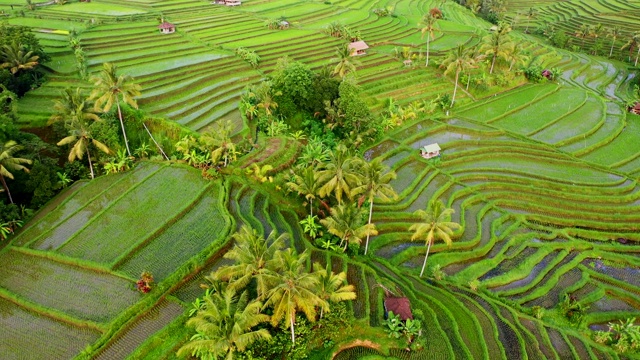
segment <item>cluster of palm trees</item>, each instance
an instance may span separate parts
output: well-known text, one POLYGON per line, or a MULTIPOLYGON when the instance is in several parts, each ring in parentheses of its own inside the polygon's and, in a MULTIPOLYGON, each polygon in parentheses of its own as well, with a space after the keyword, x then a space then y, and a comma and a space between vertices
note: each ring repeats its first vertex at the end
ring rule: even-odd
POLYGON ((331 36, 344 39, 350 42, 361 40, 361 35, 359 30, 352 29, 348 26, 338 22, 332 22, 325 28, 325 32, 331 36))
POLYGON ((231 138, 233 130, 233 124, 228 120, 218 122, 208 131, 197 137, 189 134, 176 143, 176 150, 182 154, 182 158, 190 165, 205 171, 217 167, 225 167, 237 159, 238 152, 235 144, 231 138))
POLYGON ((295 171, 290 182, 286 183, 289 189, 303 196, 309 202, 310 212, 310 219, 315 219, 313 213, 313 201, 317 199, 326 199, 320 202, 328 208, 327 201, 334 204, 329 209, 329 216, 319 221, 326 227, 328 232, 338 237, 339 241, 338 247, 346 251, 349 244, 360 244, 366 236, 365 253, 367 253, 370 236, 378 234, 372 219, 374 200, 379 199, 385 201, 398 197, 389 182, 397 177, 395 172, 389 170, 378 157, 368 162, 350 153, 346 146, 340 144, 332 151, 318 154, 321 158, 314 162, 304 164, 295 171), (362 206, 364 201, 369 201, 369 209, 368 220, 365 224, 362 206))
POLYGON ((512 71, 515 65, 525 65, 529 58, 525 53, 521 45, 513 40, 509 34, 512 30, 508 23, 504 22, 500 22, 492 28, 492 32, 483 38, 482 44, 478 47, 467 48, 461 44, 450 52, 440 65, 446 75, 455 73, 454 90, 450 106, 454 105, 461 74, 466 73, 469 78, 467 81, 467 89, 470 82, 471 73, 470 70, 477 68, 486 59, 490 59, 489 74, 493 74, 499 59, 508 65, 508 72, 512 71))
MULTIPOLYGON (((115 104, 123 136, 126 153, 119 154, 114 162, 104 167, 110 173, 127 167, 126 162, 132 157, 121 108, 121 101, 136 109, 139 107, 135 98, 141 94, 140 85, 136 84, 129 75, 118 74, 117 66, 111 63, 104 63, 101 71, 89 79, 95 85, 89 97, 85 96, 80 88, 62 90, 60 98, 54 103, 54 113, 50 119, 49 124, 62 123, 69 134, 57 143, 58 146, 71 146, 68 158, 70 163, 87 155, 91 178, 95 176, 91 154, 91 149, 94 148, 106 154, 115 154, 103 141, 96 139, 92 133, 92 123, 103 121, 98 114, 109 112, 115 104)), ((144 124, 143 125, 161 154, 168 158, 144 124)), ((143 144, 145 154, 148 153, 147 145, 143 144)))
POLYGON ((279 325, 289 329, 293 346, 295 339, 296 314, 302 313, 310 322, 314 322, 325 313, 331 311, 331 304, 356 298, 353 285, 347 285, 345 272, 337 274, 317 263, 313 263, 313 272, 307 269, 308 251, 298 254, 291 248, 286 248, 285 243, 288 239, 288 233, 278 235, 274 230, 266 239, 245 224, 233 237, 236 243, 223 257, 234 261, 233 265, 223 266, 207 277, 211 284, 203 299, 195 302, 192 312, 194 316, 187 321, 187 326, 195 328, 196 334, 178 352, 178 356, 189 355, 204 359, 233 359, 238 352, 242 352, 255 341, 271 339, 270 329, 260 324, 270 323, 272 331, 277 331, 279 325))
POLYGON ((4 45, 0 51, 0 68, 5 68, 10 70, 11 74, 15 75, 22 71, 30 70, 38 65, 39 56, 35 55, 33 51, 26 51, 24 47, 20 44, 14 42, 9 45, 4 45))

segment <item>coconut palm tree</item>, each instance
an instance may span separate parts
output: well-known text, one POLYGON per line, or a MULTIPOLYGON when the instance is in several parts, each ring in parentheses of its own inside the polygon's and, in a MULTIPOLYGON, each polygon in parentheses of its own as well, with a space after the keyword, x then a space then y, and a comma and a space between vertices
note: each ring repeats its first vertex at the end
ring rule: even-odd
POLYGON ((290 327, 292 344, 295 344, 295 319, 297 311, 303 312, 311 323, 316 321, 316 307, 324 308, 328 306, 325 300, 321 299, 317 293, 318 283, 318 277, 307 271, 306 264, 310 254, 306 251, 298 255, 289 247, 287 250, 276 253, 276 258, 278 271, 270 274, 270 282, 275 285, 267 292, 265 307, 273 307, 273 312, 271 319, 271 323, 274 327, 283 322, 290 327))
POLYGON ((375 224, 365 224, 363 220, 363 215, 362 208, 357 207, 355 203, 351 204, 340 204, 330 209, 330 216, 320 221, 327 229, 331 234, 338 236, 341 240, 340 247, 344 244, 343 252, 347 250, 348 245, 353 243, 357 244, 361 244, 363 237, 371 235, 378 235, 375 224))
POLYGON ((537 12, 534 8, 530 7, 528 11, 526 12, 527 20, 527 24, 524 32, 528 34, 528 30, 531 18, 535 17, 537 13, 537 12))
POLYGON ((323 184, 318 191, 319 196, 324 198, 333 192, 339 203, 342 203, 342 195, 346 193, 348 197, 352 197, 351 190, 360 183, 359 175, 357 171, 359 164, 359 160, 351 156, 345 146, 340 143, 331 154, 329 160, 318 173, 318 181, 323 184))
POLYGON ((120 99, 134 108, 138 108, 135 98, 141 94, 141 86, 135 83, 129 75, 117 75, 117 65, 110 63, 104 63, 103 68, 98 76, 91 77, 90 81, 93 82, 95 87, 91 94, 91 99, 95 101, 95 108, 99 109, 103 112, 108 112, 115 102, 117 109, 126 148, 128 156, 132 157, 128 142, 124 125, 120 104, 120 99))
POLYGON ((500 57, 504 57, 505 51, 504 51, 510 44, 508 33, 512 30, 510 26, 505 22, 500 22, 492 33, 484 38, 484 42, 480 49, 480 52, 483 52, 487 55, 491 55, 492 57, 491 65, 490 70, 490 75, 493 72, 495 65, 496 60, 500 57))
MULTIPOLYGON (((314 275, 318 278, 318 285, 316 290, 316 294, 327 303, 327 304, 356 299, 355 287, 347 283, 347 275, 344 271, 337 274, 333 273, 329 264, 324 268, 317 262, 313 264, 314 275)), ((321 307, 320 312, 320 319, 326 309, 327 313, 330 309, 329 307, 325 308, 321 307)))
POLYGON ((431 13, 429 13, 423 17, 422 22, 423 27, 421 29, 423 39, 426 33, 427 36, 426 61, 425 67, 429 65, 430 42, 434 37, 434 31, 437 29, 436 24, 438 18, 434 17, 431 13))
POLYGON ((100 119, 95 110, 90 100, 82 96, 80 87, 74 90, 67 88, 61 91, 61 99, 56 99, 53 107, 54 113, 49 120, 48 124, 51 124, 55 122, 63 122, 67 126, 74 123, 88 121, 99 121, 100 119))
POLYGON ((278 236, 274 229, 265 240, 256 230, 244 224, 238 232, 233 235, 236 244, 229 252, 225 253, 224 258, 234 260, 234 264, 219 268, 213 275, 214 280, 230 281, 230 287, 236 291, 245 288, 255 278, 257 288, 258 299, 262 300, 269 289, 268 275, 275 267, 275 254, 281 251, 284 247, 284 242, 290 237, 286 232, 278 236))
POLYGON ((427 249, 420 277, 423 275, 425 268, 431 245, 438 240, 443 240, 449 247, 452 242, 453 231, 460 228, 460 224, 450 221, 451 214, 455 213, 453 208, 446 208, 441 200, 433 200, 429 202, 426 210, 418 210, 413 213, 420 218, 421 222, 411 225, 409 230, 414 232, 411 238, 412 241, 417 240, 426 240, 427 249))
MULTIPOLYGON (((377 197, 385 201, 387 201, 392 198, 397 198, 397 194, 389 183, 392 180, 396 178, 396 173, 383 164, 380 158, 376 158, 369 162, 364 164, 362 171, 362 185, 354 189, 354 194, 363 194, 368 200, 370 204, 369 211, 368 224, 371 225, 374 200, 377 197)), ((368 232, 365 245, 365 255, 367 255, 369 239, 370 237, 368 232)))
POLYGON ((229 287, 222 287, 222 291, 206 294, 195 315, 187 321, 186 326, 195 328, 196 334, 185 344, 179 349, 177 355, 180 357, 191 356, 203 359, 216 359, 223 358, 227 360, 232 360, 237 352, 242 352, 255 341, 272 339, 267 329, 261 329, 253 330, 254 327, 269 320, 269 316, 261 313, 262 303, 258 301, 249 301, 248 291, 244 291, 240 296, 236 296, 236 291, 229 287))
POLYGON ((300 174, 294 174, 293 181, 287 183, 287 185, 291 191, 296 191, 299 195, 303 195, 305 199, 309 201, 310 205, 310 216, 313 217, 313 200, 315 199, 320 187, 320 183, 318 180, 318 173, 313 166, 309 166, 303 170, 302 170, 300 174))
POLYGON ((451 103, 451 107, 454 104, 458 86, 458 82, 460 73, 469 69, 473 68, 475 64, 475 60, 464 47, 465 46, 461 44, 454 50, 450 52, 448 57, 444 60, 440 66, 445 69, 445 76, 455 70, 455 76, 454 91, 451 103))
POLYGON ((8 68, 10 71, 14 75, 20 71, 33 69, 38 63, 39 56, 33 55, 33 51, 24 52, 24 47, 20 44, 14 42, 10 45, 4 45, 0 52, 0 68, 8 68))
POLYGON ((581 45, 580 48, 582 49, 584 46, 585 41, 587 37, 591 34, 592 30, 591 31, 591 26, 586 24, 582 24, 579 29, 575 31, 575 36, 582 39, 581 45))
POLYGON ((11 203, 14 204, 12 197, 6 182, 5 178, 14 179, 14 177, 11 171, 24 171, 28 173, 29 169, 25 166, 23 164, 27 165, 32 164, 32 160, 16 157, 14 157, 14 153, 21 150, 23 147, 13 140, 9 140, 4 144, 0 145, 0 179, 11 203))
POLYGON ((636 47, 638 49, 638 53, 636 55, 634 66, 637 66, 638 60, 639 55, 640 57, 640 31, 637 31, 632 34, 628 35, 628 41, 622 46, 621 50, 623 50, 627 48, 629 49, 629 60, 631 56, 631 54, 636 47))
POLYGON ((513 42, 510 47, 506 49, 505 55, 505 59, 509 64, 509 72, 511 72, 514 66, 518 64, 520 65, 524 65, 528 62, 529 58, 528 56, 524 54, 522 46, 513 42))
POLYGON ((333 70, 333 74, 338 76, 342 78, 346 77, 349 73, 353 73, 356 71, 356 67, 360 65, 359 61, 355 60, 353 56, 354 49, 349 48, 349 44, 347 42, 341 47, 336 48, 336 57, 330 60, 331 63, 337 63, 333 70))
POLYGON ((81 160, 86 152, 87 156, 92 180, 94 177, 94 172, 91 159, 89 146, 92 145, 106 154, 110 154, 111 150, 103 143, 93 138, 89 131, 88 126, 83 120, 72 122, 68 127, 70 135, 64 138, 57 143, 58 146, 68 145, 73 143, 68 158, 69 162, 73 162, 76 158, 81 160))
POLYGON ((231 137, 232 132, 234 127, 230 120, 224 120, 215 124, 211 130, 201 136, 200 140, 208 147, 210 148, 210 157, 213 163, 216 164, 221 161, 224 168, 231 162, 236 160, 237 153, 236 146, 231 137))
POLYGON ((609 59, 612 55, 613 51, 615 43, 615 42, 619 36, 620 37, 622 34, 621 30, 619 26, 615 26, 613 27, 608 29, 607 33, 607 37, 610 37, 612 40, 609 56, 609 59))

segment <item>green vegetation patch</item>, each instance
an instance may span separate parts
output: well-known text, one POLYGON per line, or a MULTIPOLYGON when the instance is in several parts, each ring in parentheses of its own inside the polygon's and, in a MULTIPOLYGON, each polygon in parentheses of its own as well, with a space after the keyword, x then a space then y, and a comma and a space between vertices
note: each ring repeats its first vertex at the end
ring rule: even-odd
POLYGON ((133 282, 108 273, 98 272, 23 253, 14 250, 0 254, 0 260, 3 265, 0 269, 0 286, 22 298, 32 301, 45 307, 57 310, 76 318, 106 323, 116 317, 119 313, 139 300, 140 294, 134 290, 133 282), (26 281, 30 286, 25 286, 26 281))

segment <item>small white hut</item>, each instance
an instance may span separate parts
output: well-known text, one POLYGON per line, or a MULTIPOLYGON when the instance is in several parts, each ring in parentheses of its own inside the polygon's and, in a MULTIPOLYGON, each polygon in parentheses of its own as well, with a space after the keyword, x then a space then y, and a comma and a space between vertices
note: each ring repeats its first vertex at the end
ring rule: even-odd
POLYGON ((440 156, 440 150, 441 150, 440 146, 436 143, 428 145, 427 145, 423 147, 420 149, 421 153, 421 156, 426 159, 429 159, 435 157, 440 156))

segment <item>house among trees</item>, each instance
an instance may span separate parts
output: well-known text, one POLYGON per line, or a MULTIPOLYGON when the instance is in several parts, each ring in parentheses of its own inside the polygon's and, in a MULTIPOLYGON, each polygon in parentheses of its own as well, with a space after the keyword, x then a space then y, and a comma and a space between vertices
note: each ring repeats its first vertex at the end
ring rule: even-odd
POLYGON ((412 65, 413 63, 411 59, 407 59, 403 61, 403 64, 407 67, 413 66, 412 65))
POLYGON ((553 80, 553 72, 548 69, 546 69, 542 71, 541 75, 549 80, 553 80))
POLYGON ((640 115, 640 102, 636 102, 633 106, 628 106, 628 111, 634 114, 639 115, 640 115))
POLYGON ((419 150, 421 151, 421 156, 426 159, 429 159, 435 157, 440 156, 440 151, 441 149, 437 143, 427 145, 423 147, 419 150))
POLYGON ((413 320, 413 316, 411 311, 410 300, 406 297, 385 297, 384 302, 385 318, 387 318, 389 312, 393 312, 394 314, 398 315, 401 320, 405 321, 409 319, 413 320))
POLYGON ((174 33, 176 29, 175 25, 165 21, 163 21, 158 27, 160 33, 165 34, 169 34, 174 33))
POLYGON ((351 42, 348 46, 351 52, 351 56, 355 56, 364 55, 366 54, 366 51, 364 51, 370 47, 363 41, 361 40, 359 41, 351 42))

